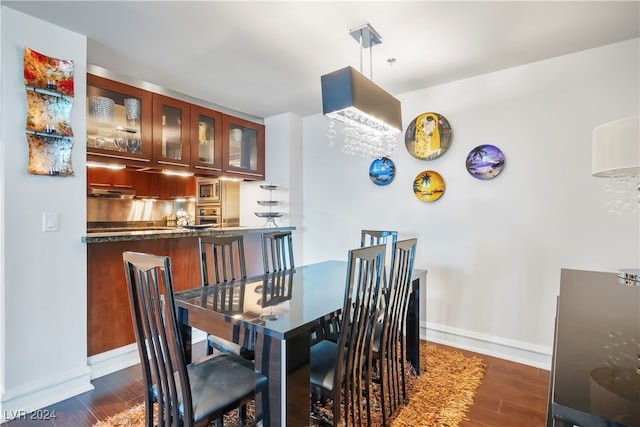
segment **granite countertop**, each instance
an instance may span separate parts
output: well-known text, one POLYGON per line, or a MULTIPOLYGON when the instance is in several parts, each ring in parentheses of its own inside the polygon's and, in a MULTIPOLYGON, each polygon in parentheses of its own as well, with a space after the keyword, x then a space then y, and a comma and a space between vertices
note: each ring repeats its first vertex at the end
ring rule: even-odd
POLYGON ((261 227, 241 227, 214 227, 190 229, 179 227, 160 227, 148 229, 140 229, 136 230, 124 229, 105 229, 105 231, 93 232, 88 232, 86 236, 81 237, 82 243, 92 243, 115 242, 137 240, 149 240, 173 238, 195 237, 211 235, 226 234, 244 234, 268 231, 284 231, 295 230, 296 226, 271 227, 267 228, 261 227))

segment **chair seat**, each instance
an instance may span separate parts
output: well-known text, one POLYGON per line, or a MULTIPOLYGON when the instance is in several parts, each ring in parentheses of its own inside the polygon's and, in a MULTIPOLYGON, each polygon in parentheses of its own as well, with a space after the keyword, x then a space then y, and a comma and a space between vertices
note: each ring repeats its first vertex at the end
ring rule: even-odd
POLYGON ((253 396, 255 388, 261 388, 267 383, 267 377, 255 371, 254 365, 243 358, 228 354, 224 354, 216 356, 210 356, 200 361, 187 365, 192 392, 194 411, 194 420, 197 422, 204 419, 207 415, 214 411, 221 411, 225 412, 238 406, 245 400, 253 396))
MULTIPOLYGON (((240 357, 229 354, 220 354, 218 355, 211 355, 188 365, 187 370, 191 387, 194 420, 196 423, 209 419, 212 413, 221 415, 239 406, 245 401, 253 397, 254 389, 263 387, 268 379, 260 373, 256 372, 252 363, 240 357)), ((181 396, 179 396, 179 414, 185 414, 181 396)), ((157 393, 154 385, 153 393, 154 401, 157 401, 157 393)))
POLYGON ((337 352, 338 343, 327 340, 323 340, 312 346, 310 350, 310 378, 312 386, 319 387, 332 392, 334 388, 334 378, 337 352))

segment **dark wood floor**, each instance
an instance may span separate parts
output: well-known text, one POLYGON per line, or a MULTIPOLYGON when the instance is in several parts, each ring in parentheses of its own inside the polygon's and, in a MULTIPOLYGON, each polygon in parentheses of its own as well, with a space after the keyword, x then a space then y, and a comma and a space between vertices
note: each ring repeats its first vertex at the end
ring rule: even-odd
MULTIPOLYGON (((486 373, 476 393, 473 405, 468 412, 468 420, 461 422, 460 427, 500 427, 507 426, 530 427, 540 427, 545 426, 549 379, 549 371, 539 369, 479 354, 461 350, 463 354, 470 356, 479 356, 486 365, 486 373)), ((124 410, 142 401, 143 385, 139 366, 137 365, 105 376, 92 381, 95 389, 46 408, 40 415, 55 414, 56 418, 52 420, 39 420, 18 419, 2 424, 2 427, 41 426, 89 427, 98 421, 124 410)), ((203 349, 194 348, 194 357, 203 349)))

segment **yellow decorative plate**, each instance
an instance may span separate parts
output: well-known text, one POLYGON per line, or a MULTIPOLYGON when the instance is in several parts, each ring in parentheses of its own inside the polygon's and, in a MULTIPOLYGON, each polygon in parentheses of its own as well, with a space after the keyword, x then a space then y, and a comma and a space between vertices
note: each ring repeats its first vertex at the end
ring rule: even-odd
POLYGON ((408 152, 413 156, 422 160, 432 160, 444 154, 451 145, 452 130, 450 125, 446 118, 440 114, 431 112, 427 112, 418 116, 408 125, 405 135, 405 145, 408 152))
POLYGON ((435 171, 427 170, 418 174, 414 180, 413 189, 415 196, 419 199, 426 202, 432 202, 439 199, 445 191, 445 183, 441 175, 435 171))

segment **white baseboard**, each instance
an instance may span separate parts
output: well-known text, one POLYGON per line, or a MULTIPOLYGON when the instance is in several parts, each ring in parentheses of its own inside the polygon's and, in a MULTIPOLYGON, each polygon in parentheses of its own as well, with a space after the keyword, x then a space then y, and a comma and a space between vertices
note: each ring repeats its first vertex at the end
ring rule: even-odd
MULTIPOLYGON (((134 343, 129 345, 88 357, 88 364, 91 370, 91 380, 137 364, 140 362, 137 345, 138 344, 134 343)), ((194 329, 192 335, 192 342, 196 343, 206 339, 206 333, 198 330, 194 329)))
POLYGON ((137 345, 138 344, 134 343, 129 345, 118 348, 92 356, 88 357, 87 361, 91 371, 91 378, 92 380, 117 371, 134 365, 140 362, 137 345))
POLYGON ((429 341, 499 358, 547 370, 551 369, 552 348, 497 337, 428 322, 420 322, 420 330, 421 338, 429 341))
MULTIPOLYGON (((0 399, 0 423, 8 421, 12 419, 23 419, 28 420, 28 414, 33 411, 43 408, 93 389, 93 386, 90 381, 90 371, 88 367, 83 368, 51 377, 46 378, 41 381, 22 386, 17 389, 8 390, 3 393, 0 399)), ((43 418, 48 415, 52 416, 55 414, 48 414, 42 413, 43 418)))

